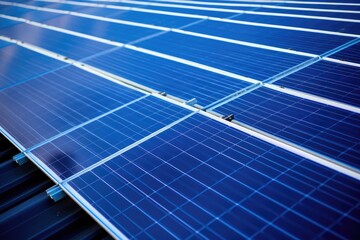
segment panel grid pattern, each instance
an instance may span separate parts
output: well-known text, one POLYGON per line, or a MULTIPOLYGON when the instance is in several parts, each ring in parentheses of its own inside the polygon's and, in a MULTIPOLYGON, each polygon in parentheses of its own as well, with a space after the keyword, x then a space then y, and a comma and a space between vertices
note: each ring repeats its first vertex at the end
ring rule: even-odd
POLYGON ((287 95, 287 94, 268 89, 262 88, 235 100, 216 109, 219 112, 225 115, 234 113, 237 120, 275 135, 313 150, 332 157, 337 160, 358 168, 360 167, 359 156, 360 148, 359 141, 359 131, 360 115, 358 114, 336 108, 297 97, 287 95))
POLYGON ((349 4, 325 1, 321 4, 301 2, 253 2, 206 0, 184 2, 180 0, 110 1, 20 1, 0 3, 0 36, 10 42, 0 41, 0 129, 21 147, 23 151, 116 238, 125 237, 136 239, 358 239, 360 223, 360 175, 360 140, 359 38, 360 4, 353 0, 349 4), (233 113, 238 123, 251 127, 262 136, 258 138, 238 130, 243 128, 203 113, 205 106, 215 106, 214 112, 227 117, 233 113), (340 165, 332 169, 300 156, 332 158, 340 165), (163 96, 126 87, 127 82, 149 88, 163 96), (185 106, 184 102, 194 98, 201 110, 185 106), (59 54, 69 58, 67 62, 78 61, 74 67, 59 60, 59 54), (290 146, 301 147, 308 152, 296 155, 290 146), (115 75, 122 85, 104 79, 93 72, 108 78, 115 75), (54 59, 45 56, 43 50, 54 52, 54 59), (273 78, 275 86, 260 83, 273 78), (283 146, 275 138, 287 140, 283 146), (31 44, 39 48, 23 45, 20 41, 31 44), (103 70, 101 74, 92 68, 87 65, 103 70), (271 139, 265 137, 260 131, 266 132, 271 139), (84 62, 83 69, 76 68, 84 62))
MULTIPOLYGON (((332 220, 344 218, 356 225, 360 223, 355 216, 347 213, 359 207, 356 198, 360 192, 353 186, 347 186, 336 173, 226 126, 200 116, 194 116, 120 156, 71 181, 70 185, 103 213, 114 224, 131 237, 142 238, 158 236, 183 238, 199 237, 216 238, 260 238, 271 232, 274 237, 289 238, 312 238, 325 232, 335 237, 342 236, 333 229, 345 219, 338 222, 332 220), (321 213, 313 215, 311 207, 322 208, 321 213), (337 209, 342 204, 346 209, 337 209)), ((344 182, 353 180, 345 178, 344 182)))

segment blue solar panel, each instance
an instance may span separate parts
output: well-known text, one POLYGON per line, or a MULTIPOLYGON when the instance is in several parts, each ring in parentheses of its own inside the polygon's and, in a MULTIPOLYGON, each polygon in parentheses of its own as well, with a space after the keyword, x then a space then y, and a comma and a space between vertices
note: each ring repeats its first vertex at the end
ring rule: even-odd
POLYGON ((357 168, 360 167, 359 157, 360 149, 359 137, 360 127, 360 115, 355 113, 311 101, 269 89, 261 88, 243 96, 215 109, 216 111, 225 115, 233 113, 238 121, 242 122, 308 148, 316 151, 357 168))
POLYGON ((326 61, 321 61, 312 65, 286 77, 276 82, 277 85, 283 86, 324 97, 360 107, 360 68, 326 61))
POLYGON ((11 43, 3 41, 0 40, 0 48, 2 48, 11 44, 11 43))
POLYGON ((105 38, 109 40, 117 41, 122 43, 126 43, 137 39, 143 37, 160 32, 157 30, 127 25, 100 21, 73 16, 65 15, 60 17, 49 20, 44 22, 46 24, 71 30, 91 35, 93 36, 105 38))
POLYGON ((151 238, 174 239, 202 238, 217 239, 240 239, 251 238, 258 239, 271 237, 277 239, 304 238, 308 239, 332 237, 340 238, 345 230, 351 238, 357 234, 354 230, 360 223, 355 213, 359 210, 360 183, 333 171, 243 133, 237 130, 202 116, 196 115, 100 166, 65 184, 68 190, 79 194, 127 237, 139 239, 151 238))
POLYGON ((26 2, 26 4, 31 5, 42 7, 53 8, 62 10, 75 11, 79 11, 84 8, 87 8, 83 6, 72 5, 70 4, 54 3, 50 2, 32 1, 28 1, 30 2, 26 2))
POLYGON ((0 105, 2 114, 0 116, 0 125, 10 134, 26 148, 30 147, 53 136, 70 128, 140 97, 142 93, 121 86, 112 82, 108 81, 72 66, 65 68, 44 75, 19 85, 4 90, 0 92, 0 105))
POLYGON ((316 54, 322 54, 334 48, 351 41, 353 38, 348 37, 323 34, 306 32, 272 28, 229 23, 217 21, 205 21, 203 22, 186 28, 186 30, 219 36, 228 38, 273 46, 316 54))
POLYGON ((8 45, 8 43, 0 42, 0 44, 4 45, 0 50, 0 57, 1 61, 0 72, 0 91, 6 88, 20 83, 24 81, 27 81, 66 65, 65 63, 58 61, 46 56, 24 48, 20 47, 16 45, 8 45), (46 61, 46 67, 42 64, 46 61))
POLYGON ((36 21, 42 21, 51 18, 59 16, 59 14, 51 13, 47 13, 45 12, 40 14, 36 11, 33 10, 16 7, 5 7, 1 6, 0 11, 1 14, 4 14, 18 17, 23 18, 30 19, 36 21))
POLYGON ((193 98, 197 99, 199 104, 204 106, 250 85, 249 83, 197 68, 179 63, 170 61, 157 57, 124 48, 120 49, 99 57, 86 61, 86 63, 130 80, 169 94, 188 100, 193 98))
POLYGON ((300 22, 298 18, 285 17, 279 16, 272 16, 252 15, 248 15, 244 14, 233 18, 238 20, 256 22, 270 24, 275 24, 284 26, 288 26, 314 29, 330 31, 345 33, 360 34, 360 23, 348 22, 333 21, 317 19, 302 19, 300 22))
POLYGON ((157 37, 134 45, 144 48, 163 53, 182 58, 217 68, 244 76, 254 78, 258 80, 264 80, 285 70, 309 59, 310 58, 291 54, 245 46, 188 35, 171 32, 157 37))
POLYGON ((192 112, 186 109, 151 96, 131 104, 112 113, 88 124, 31 151, 31 153, 46 165, 61 179, 65 179, 92 165, 114 153, 169 124, 192 112))
MULTIPOLYGON (((268 9, 261 9, 261 11, 266 12, 272 13, 289 14, 293 14, 309 16, 329 17, 338 18, 358 19, 359 15, 356 13, 348 13, 334 12, 328 11, 330 12, 323 11, 319 11, 301 10, 297 10, 293 11, 286 9, 272 9, 266 8, 268 9)), ((294 18, 301 22, 304 18, 294 18)), ((336 5, 336 8, 341 8, 341 5, 336 5)), ((321 10, 324 7, 320 7, 321 10)), ((291 17, 289 17, 290 21, 291 17)), ((306 7, 309 8, 309 6, 306 7)))
POLYGON ((360 53, 359 55, 360 49, 360 43, 358 43, 334 54, 330 56, 333 58, 339 59, 340 60, 352 62, 360 64, 360 53))
POLYGON ((43 28, 29 25, 24 23, 4 29, 0 29, 0 34, 12 38, 16 38, 20 40, 46 49, 71 58, 75 59, 79 59, 87 57, 114 47, 110 45, 87 39, 43 28))
POLYGON ((13 25, 20 24, 17 22, 13 22, 15 21, 5 19, 1 19, 0 24, 0 29, 8 27, 13 25))
POLYGON ((158 10, 162 11, 180 13, 189 14, 193 14, 207 16, 217 17, 226 18, 230 17, 234 15, 234 13, 225 12, 221 12, 202 10, 189 9, 179 8, 174 7, 172 8, 165 7, 151 6, 138 6, 136 7, 150 9, 154 10, 158 10))
POLYGON ((85 8, 78 11, 79 12, 97 15, 115 19, 119 19, 121 20, 138 22, 143 23, 156 25, 160 26, 177 28, 191 23, 200 20, 195 18, 189 18, 159 14, 154 15, 153 13, 140 12, 136 12, 130 11, 123 12, 119 10, 102 8, 85 8))
POLYGON ((243 2, 252 6, 209 5, 208 2, 237 3, 242 1, 199 0, 204 4, 166 1, 124 2, 85 1, 77 2, 51 2, 17 0, 23 3, 50 9, 32 10, 23 5, 15 7, 0 3, 0 13, 32 20, 74 32, 69 34, 2 18, 0 22, 0 34, 13 38, 12 44, 0 41, 0 131, 115 237, 166 239, 357 239, 360 222, 360 161, 360 117, 356 112, 360 106, 358 45, 348 33, 359 33, 358 24, 360 5, 299 3, 243 2), (67 10, 109 18, 185 30, 167 29, 154 30, 151 26, 136 26, 76 16, 71 13, 50 13, 51 9, 67 10), (69 57, 85 63, 81 69, 45 56, 41 48, 69 57), (120 85, 93 74, 95 70, 86 64, 102 69, 102 76, 116 80, 114 75, 125 78, 132 88, 120 85), (132 45, 118 47, 93 40, 92 36, 132 45), (168 94, 144 93, 140 88, 146 87, 168 94), (15 39, 40 47, 27 49, 15 39), (276 86, 259 82, 274 79, 276 86), (325 54, 331 57, 320 60, 315 55, 325 54), (183 102, 197 98, 197 108, 189 107, 196 101, 183 102), (263 23, 280 25, 278 27, 259 26, 263 23), (146 2, 160 4, 164 6, 151 6, 146 2), (281 10, 281 6, 299 8, 281 10), (176 4, 184 6, 172 7, 164 4, 176 4), (214 110, 206 114, 201 108, 214 110), (218 113, 233 123, 222 120, 218 113), (306 12, 298 7, 313 9, 306 12), (272 5, 271 9, 258 4, 272 5), (322 30, 334 32, 325 35, 322 30), (305 14, 296 17, 288 14, 305 14), (244 14, 241 10, 253 10, 244 14))

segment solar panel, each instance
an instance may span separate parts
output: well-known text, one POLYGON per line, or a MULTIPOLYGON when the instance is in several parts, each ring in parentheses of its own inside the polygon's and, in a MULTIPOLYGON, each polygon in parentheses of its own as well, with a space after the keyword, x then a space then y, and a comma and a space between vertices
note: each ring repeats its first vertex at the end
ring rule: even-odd
POLYGON ((360 118, 359 114, 318 103, 269 89, 261 88, 254 91, 215 109, 216 111, 225 115, 233 113, 238 121, 242 122, 313 150, 332 157, 337 160, 358 168, 360 167, 359 158, 360 147, 358 139, 359 135, 360 118))
POLYGON ((234 92, 239 89, 242 89, 249 86, 249 83, 211 72, 194 67, 170 61, 165 59, 124 48, 121 48, 110 53, 85 61, 88 64, 125 78, 130 79, 135 82, 181 98, 187 100, 196 98, 199 104, 204 106, 213 102, 234 92))
POLYGON ((80 128, 77 128, 66 134, 61 136, 31 150, 31 154, 48 167, 55 173, 54 177, 63 180, 75 174, 141 139, 147 136, 173 122, 189 114, 189 110, 150 96, 144 99, 141 99, 87 124, 80 128))
POLYGON ((234 44, 190 35, 171 32, 134 45, 144 48, 182 58, 237 74, 259 80, 264 80, 285 70, 309 59, 308 57, 268 50, 234 44))
MULTIPOLYGON (((256 22, 270 24, 276 24, 284 26, 298 27, 303 28, 309 28, 313 29, 329 31, 345 33, 356 34, 360 34, 360 27, 359 23, 349 22, 345 22, 333 21, 317 19, 304 19, 300 21, 295 18, 284 17, 278 16, 277 17, 271 16, 247 15, 242 15, 232 18, 238 20, 256 22)), ((352 18, 352 16, 348 14, 343 14, 343 17, 352 18)), ((342 17, 342 15, 334 15, 337 17, 342 17)), ((314 12, 311 13, 314 14, 314 12)))
POLYGON ((60 54, 74 59, 81 59, 86 57, 91 56, 100 52, 113 48, 113 46, 95 41, 74 36, 39 27, 26 24, 19 24, 12 27, 0 29, 0 34, 12 38, 16 38, 18 39, 60 54))
POLYGON ((25 18, 37 21, 43 21, 54 17, 59 16, 59 14, 49 13, 38 14, 38 12, 33 10, 16 7, 3 7, 0 9, 0 13, 18 17, 25 18))
POLYGON ((0 90, 3 90, 7 88, 32 79, 67 65, 63 63, 43 55, 30 50, 25 49, 16 45, 9 45, 6 42, 0 41, 0 45, 3 45, 0 49, 1 66, 0 83, 0 90), (42 63, 47 62, 47 64, 45 67, 42 63))
POLYGON ((126 88, 114 83, 101 78, 72 66, 69 66, 33 79, 32 80, 4 90, 0 91, 0 101, 2 113, 0 116, 0 125, 9 133, 26 149, 68 129, 100 115, 142 96, 142 93, 126 88))
POLYGON ((359 211, 360 207, 359 80, 359 3, 318 2, 276 1, 267 2, 202 0, 198 1, 166 0, 142 1, 72 1, 40 0, 32 1, 0 2, 0 131, 115 238, 148 239, 356 239, 360 225, 359 211))
POLYGON ((223 238, 228 239, 263 238, 270 235, 274 238, 304 238, 325 237, 324 233, 332 237, 340 237, 342 232, 337 229, 345 222, 350 223, 346 227, 349 231, 359 223, 354 210, 358 209, 359 183, 342 175, 257 139, 232 128, 200 115, 195 115, 153 138, 94 169, 68 182, 64 185, 70 192, 81 196, 113 225, 128 237, 135 238, 223 238), (347 209, 339 209, 333 206, 342 206, 347 209), (317 213, 313 214, 312 208, 317 208, 317 213))
POLYGON ((352 62, 360 64, 360 58, 358 53, 360 50, 360 44, 356 44, 354 45, 349 47, 332 55, 333 58, 340 59, 340 60, 352 62))
MULTIPOLYGON (((342 102, 343 102, 360 107, 360 68, 358 67, 331 62, 321 61, 277 81, 276 84, 282 86, 295 89, 342 102)), ((338 56, 336 53, 334 57, 338 56)))
POLYGON ((51 19, 43 22, 50 25, 67 29, 87 34, 94 36, 105 38, 114 41, 119 41, 117 42, 127 43, 140 38, 153 34, 160 32, 157 30, 126 25, 94 20, 90 19, 81 18, 74 16, 65 15, 58 18, 51 19))
POLYGON ((354 39, 350 37, 330 35, 313 32, 298 31, 274 28, 253 26, 242 24, 237 24, 219 21, 206 21, 186 28, 186 30, 218 36, 220 35, 227 38, 245 41, 277 47, 310 53, 317 54, 322 54, 340 45, 344 44, 354 39))

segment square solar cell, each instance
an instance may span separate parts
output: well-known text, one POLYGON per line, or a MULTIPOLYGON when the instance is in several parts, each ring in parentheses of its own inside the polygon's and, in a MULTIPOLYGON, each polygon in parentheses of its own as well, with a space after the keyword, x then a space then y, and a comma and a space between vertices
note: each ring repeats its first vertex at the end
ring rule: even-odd
POLYGON ((206 21, 187 28, 185 29, 187 30, 207 34, 224 37, 232 39, 246 41, 254 43, 263 44, 272 46, 315 54, 322 54, 350 41, 355 38, 308 32, 298 31, 266 27, 254 26, 243 24, 229 23, 218 21, 210 21, 206 21))
POLYGON ((0 57, 1 61, 0 70, 0 92, 7 88, 32 79, 66 66, 67 64, 63 62, 56 60, 44 55, 27 49, 14 44, 8 45, 10 44, 1 40, 0 44, 4 45, 0 49, 0 57))
POLYGON ((109 18, 122 20, 142 23, 149 24, 166 27, 177 28, 181 27, 188 24, 195 22, 199 20, 198 18, 194 18, 174 16, 161 14, 157 14, 144 12, 130 11, 120 11, 122 10, 94 7, 95 8, 88 7, 77 11, 79 12, 91 14, 105 17, 109 18))
POLYGON ((27 24, 23 23, 7 28, 0 29, 0 34, 18 40, 23 41, 56 53, 73 59, 77 60, 94 55, 114 47, 110 45, 91 40, 84 38, 71 35, 40 27, 34 26, 27 24))
MULTIPOLYGON (((243 21, 257 22, 267 24, 274 24, 284 26, 289 26, 293 27, 313 29, 320 30, 331 31, 335 33, 339 32, 343 33, 358 34, 360 33, 360 23, 354 22, 349 22, 333 21, 317 19, 306 18, 299 20, 299 18, 295 18, 284 16, 267 16, 261 15, 243 14, 239 16, 232 19, 243 21)), ((289 13, 291 14, 294 13, 296 14, 296 10, 289 13)), ((258 10, 263 12, 263 9, 258 10)))
POLYGON ((257 48, 210 39, 203 37, 194 36, 172 32, 168 33, 134 45, 162 53, 192 61, 222 70, 258 80, 264 80, 310 59, 307 57, 264 49, 257 48))
POLYGON ((0 92, 0 125, 21 144, 24 148, 28 148, 64 131, 118 107, 144 95, 134 90, 127 88, 72 66, 61 69, 38 77, 32 80, 4 90, 0 92))
POLYGON ((355 213, 359 210, 360 182, 353 179, 267 143, 216 121, 200 115, 195 115, 179 123, 171 128, 84 174, 63 184, 70 194, 81 199, 81 206, 89 206, 102 216, 106 219, 105 227, 118 238, 120 233, 131 239, 146 238, 186 239, 190 238, 245 239, 249 238, 262 239, 271 236, 283 239, 302 238, 320 238, 327 233, 339 238, 345 230, 352 236, 350 230, 360 226, 360 222, 355 213), (350 223, 344 227, 343 221, 350 223))
POLYGON ((356 113, 286 94, 266 88, 261 88, 223 105, 214 110, 224 115, 235 114, 235 119, 239 121, 297 144, 330 157, 342 163, 358 169, 360 165, 359 159, 360 153, 359 132, 360 134, 360 115, 356 113))
POLYGON ((132 81, 154 89, 158 91, 167 93, 185 100, 196 98, 201 106, 205 106, 231 94, 250 85, 249 83, 219 74, 200 69, 195 67, 179 63, 125 48, 121 48, 110 53, 86 61, 86 63, 132 81))
POLYGON ((183 117, 191 112, 187 109, 154 97, 148 97, 135 102, 72 131, 53 140, 43 145, 31 150, 31 156, 34 156, 45 165, 49 167, 55 174, 55 178, 61 179, 65 179, 92 165, 158 130, 163 127, 183 117))
POLYGON ((157 30, 128 25, 102 21, 90 19, 67 15, 63 15, 63 16, 46 21, 44 23, 49 25, 58 27, 94 36, 104 38, 106 39, 123 43, 127 43, 149 35, 151 35, 160 32, 157 30))
POLYGON ((332 58, 339 59, 339 60, 351 62, 360 64, 360 43, 358 43, 356 44, 351 46, 334 54, 330 56, 332 58))
POLYGON ((3 5, 0 9, 0 13, 16 17, 23 18, 35 21, 40 21, 40 22, 51 18, 59 16, 61 14, 46 12, 39 12, 31 9, 18 7, 14 6, 8 7, 3 7, 3 5))
POLYGON ((360 68, 356 67, 327 61, 320 61, 283 78, 275 82, 275 84, 286 87, 309 93, 341 102, 360 107, 360 68))

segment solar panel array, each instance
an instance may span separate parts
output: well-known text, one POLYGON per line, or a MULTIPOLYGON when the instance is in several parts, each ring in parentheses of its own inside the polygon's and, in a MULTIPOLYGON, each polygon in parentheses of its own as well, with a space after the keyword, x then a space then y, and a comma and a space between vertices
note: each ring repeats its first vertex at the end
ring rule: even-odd
POLYGON ((317 238, 354 239, 359 237, 360 210, 360 2, 348 0, 346 4, 335 1, 310 1, 164 0, 142 1, 127 0, 65 1, 49 0, 27 1, 0 1, 0 131, 9 139, 32 161, 109 232, 114 238, 159 239, 299 239, 317 238))

